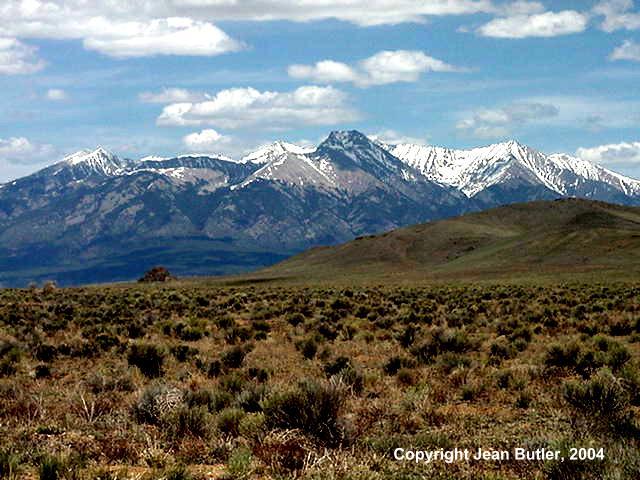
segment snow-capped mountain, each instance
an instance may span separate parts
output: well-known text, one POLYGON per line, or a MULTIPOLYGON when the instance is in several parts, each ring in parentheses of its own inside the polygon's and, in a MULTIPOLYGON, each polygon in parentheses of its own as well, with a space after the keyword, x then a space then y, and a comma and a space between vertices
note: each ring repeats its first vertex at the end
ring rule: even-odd
POLYGON ((261 147, 245 156, 241 160, 242 163, 246 163, 265 164, 274 161, 276 161, 284 155, 290 154, 299 155, 303 155, 311 153, 317 148, 313 147, 309 147, 301 146, 281 141, 277 141, 275 142, 261 147))
POLYGON ((537 187, 548 190, 551 194, 611 200, 620 195, 634 197, 640 195, 640 182, 616 173, 581 159, 562 154, 546 155, 513 140, 484 147, 467 150, 456 150, 439 147, 410 144, 387 145, 389 152, 411 166, 419 170, 426 177, 438 183, 456 188, 470 198, 496 187, 506 188, 511 185, 537 187))
POLYGON ((81 180, 92 177, 109 177, 123 173, 130 163, 128 160, 124 160, 102 147, 98 147, 94 150, 83 150, 64 157, 61 161, 51 167, 50 173, 56 176, 60 175, 65 177, 66 180, 81 180))
POLYGON ((262 147, 238 160, 220 155, 183 155, 171 158, 151 156, 138 160, 123 159, 103 148, 78 152, 36 173, 0 186, 0 283, 18 285, 47 277, 68 283, 90 281, 128 279, 154 264, 165 264, 178 274, 208 274, 241 271, 276 262, 285 256, 316 245, 330 245, 364 235, 513 202, 575 196, 633 205, 640 204, 640 182, 579 159, 563 154, 546 155, 513 141, 469 150, 459 150, 409 144, 387 145, 374 141, 358 131, 336 131, 313 149, 279 141, 262 147))

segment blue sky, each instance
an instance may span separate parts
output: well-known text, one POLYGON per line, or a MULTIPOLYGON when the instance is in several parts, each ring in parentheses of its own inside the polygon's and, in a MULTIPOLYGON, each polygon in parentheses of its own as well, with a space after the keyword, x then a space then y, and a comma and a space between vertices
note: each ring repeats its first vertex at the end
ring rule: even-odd
POLYGON ((83 2, 79 0, 6 0, 0 9, 0 182, 23 176, 74 151, 102 145, 126 157, 220 152, 236 157, 273 139, 317 143, 331 130, 354 128, 392 142, 409 141, 456 147, 472 147, 514 138, 547 153, 562 152, 573 154, 640 178, 640 9, 630 0, 578 1, 408 0, 352 0, 347 8, 341 1, 193 0, 83 2))

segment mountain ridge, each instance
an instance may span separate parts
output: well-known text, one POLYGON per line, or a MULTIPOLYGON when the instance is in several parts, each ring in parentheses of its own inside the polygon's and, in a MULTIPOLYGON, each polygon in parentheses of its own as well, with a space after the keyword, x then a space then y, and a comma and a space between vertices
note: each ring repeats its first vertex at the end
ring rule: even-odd
POLYGON ((222 155, 184 155, 172 158, 148 157, 139 160, 123 159, 104 148, 79 152, 33 174, 3 185, 0 189, 0 283, 13 285, 52 277, 61 282, 126 280, 157 264, 166 264, 178 275, 231 273, 258 268, 311 247, 338 244, 363 235, 369 235, 511 203, 574 196, 632 205, 640 204, 640 182, 572 159, 545 155, 514 141, 467 151, 446 150, 439 147, 403 147, 384 145, 355 130, 333 132, 316 147, 301 147, 281 141, 266 145, 237 161, 222 155), (199 252, 204 260, 200 263, 181 261, 199 252), (132 258, 127 252, 138 251, 142 245, 147 253, 132 258), (92 271, 112 273, 92 275, 92 271))

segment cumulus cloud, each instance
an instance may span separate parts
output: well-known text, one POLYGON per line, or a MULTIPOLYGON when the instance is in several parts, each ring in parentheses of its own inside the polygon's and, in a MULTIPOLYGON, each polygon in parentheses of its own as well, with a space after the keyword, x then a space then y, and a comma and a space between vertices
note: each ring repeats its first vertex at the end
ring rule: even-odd
POLYGON ((622 29, 633 30, 640 29, 640 13, 631 11, 634 6, 633 0, 605 0, 598 3, 593 9, 593 14, 604 17, 600 27, 603 30, 609 32, 622 29))
POLYGON ((144 103, 160 104, 164 104, 184 102, 196 102, 205 100, 208 96, 204 93, 191 91, 186 89, 178 88, 165 88, 159 92, 144 92, 139 95, 139 100, 144 103))
POLYGON ((63 101, 69 98, 67 94, 64 90, 60 89, 54 89, 56 88, 47 90, 46 95, 45 93, 45 98, 50 101, 63 101))
POLYGON ((610 60, 624 60, 640 62, 640 44, 636 43, 631 40, 625 40, 623 44, 618 47, 614 50, 610 56, 610 60))
POLYGON ((621 166, 640 165, 640 142, 623 142, 623 143, 603 145, 589 148, 578 148, 575 155, 590 162, 604 165, 621 166))
MULTIPOLYGON (((143 22, 134 22, 112 23, 107 21, 103 29, 93 31, 85 37, 83 42, 86 49, 97 51, 106 55, 118 58, 137 57, 161 55, 212 56, 241 49, 242 45, 213 24, 182 17, 172 17, 164 19, 155 19, 143 22)), ((104 19, 99 19, 97 23, 104 23, 104 19)))
MULTIPOLYGON (((286 0, 178 0, 167 1, 129 0, 111 0, 107 2, 89 2, 85 0, 3 0, 0 4, 0 37, 22 38, 81 39, 86 48, 116 58, 123 58, 159 55, 187 55, 210 56, 239 50, 244 46, 210 21, 261 21, 284 20, 303 22, 316 20, 337 19, 364 26, 426 21, 427 16, 468 14, 480 12, 491 12, 494 8, 490 0, 353 0, 346 2, 339 0, 308 1, 286 0)), ((10 70, 22 73, 43 68, 40 63, 28 62, 10 70)))
POLYGON ((457 129, 478 138, 494 138, 509 136, 511 127, 525 124, 529 122, 556 117, 559 113, 559 109, 555 105, 542 103, 530 102, 518 102, 499 109, 484 109, 473 112, 460 120, 456 126, 457 129))
POLYGON ((81 39, 85 48, 116 58, 122 58, 164 55, 210 56, 240 50, 244 46, 210 22, 183 16, 154 15, 154 9, 150 3, 148 9, 140 10, 139 2, 110 2, 109 6, 101 7, 94 2, 86 2, 78 0, 18 2, 10 0, 0 7, 0 35, 24 38, 81 39), (146 13, 146 18, 139 18, 146 13))
POLYGON ((566 10, 558 12, 547 12, 531 14, 521 14, 494 19, 479 28, 478 32, 482 35, 488 37, 517 39, 531 37, 552 37, 582 32, 587 28, 589 15, 572 10, 566 10))
POLYGON ((206 153, 210 153, 221 146, 230 142, 230 138, 219 133, 215 130, 211 129, 204 129, 204 130, 186 135, 183 139, 184 144, 190 152, 206 153))
POLYGON ((37 50, 35 47, 27 45, 14 38, 8 38, 0 37, 0 75, 6 75, 29 74, 42 70, 45 66, 45 62, 38 58, 36 54, 37 50))
POLYGON ((347 95, 343 92, 332 87, 304 86, 289 92, 260 91, 253 88, 234 88, 220 91, 209 99, 201 102, 191 102, 173 103, 164 107, 156 123, 165 126, 210 126, 233 129, 257 125, 275 129, 295 127, 302 125, 329 125, 354 121, 359 118, 359 114, 349 106, 347 95))
POLYGON ((359 62, 354 66, 331 60, 326 60, 318 62, 313 65, 291 65, 288 69, 289 75, 294 78, 311 80, 315 82, 324 83, 350 82, 362 87, 402 82, 414 82, 418 80, 421 74, 429 71, 442 72, 453 72, 462 70, 442 61, 429 56, 420 51, 398 50, 394 51, 382 51, 359 62))
POLYGON ((37 144, 30 141, 24 137, 11 137, 6 139, 0 138, 0 162, 15 165, 23 165, 36 164, 41 162, 48 156, 53 155, 54 149, 51 145, 43 144, 37 144))

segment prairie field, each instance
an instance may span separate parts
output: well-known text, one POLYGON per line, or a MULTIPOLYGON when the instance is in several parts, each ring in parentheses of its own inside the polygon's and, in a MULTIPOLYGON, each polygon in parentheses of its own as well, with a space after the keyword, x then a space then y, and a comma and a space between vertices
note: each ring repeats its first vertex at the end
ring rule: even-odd
POLYGON ((640 471, 640 285, 631 283, 518 285, 326 286, 215 283, 174 281, 160 284, 131 284, 62 289, 52 287, 0 291, 0 478, 19 479, 455 479, 637 479, 640 471), (603 455, 593 460, 517 460, 419 463, 394 459, 396 448, 423 450, 544 448, 568 453, 571 448, 603 448, 603 455))

